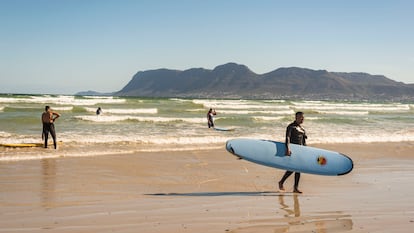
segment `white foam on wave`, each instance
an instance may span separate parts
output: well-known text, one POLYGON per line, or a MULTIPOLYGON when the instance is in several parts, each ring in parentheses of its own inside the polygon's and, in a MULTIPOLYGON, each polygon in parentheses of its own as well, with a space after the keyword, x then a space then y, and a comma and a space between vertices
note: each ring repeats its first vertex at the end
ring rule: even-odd
POLYGON ((350 135, 348 136, 341 137, 317 138, 312 138, 308 140, 308 143, 312 144, 313 143, 319 143, 317 144, 324 143, 332 144, 335 143, 377 143, 398 142, 410 142, 414 141, 414 135, 392 135, 394 136, 386 135, 350 135))
POLYGON ((274 102, 263 102, 247 100, 193 100, 193 103, 202 105, 206 108, 216 108, 216 110, 220 109, 220 111, 224 109, 261 109, 288 110, 290 106, 284 105, 274 105, 274 102))
MULTIPOLYGON (((144 134, 146 133, 137 134, 129 133, 124 135, 116 134, 89 135, 85 136, 79 135, 72 135, 70 134, 61 136, 62 140, 65 140, 82 143, 106 143, 121 142, 140 143, 150 145, 197 145, 223 143, 227 140, 235 137, 256 138, 276 140, 284 140, 284 126, 280 130, 276 127, 275 129, 266 131, 257 131, 237 130, 231 133, 227 133, 219 132, 202 128, 202 131, 177 129, 180 133, 173 132, 165 134, 156 133, 152 134, 144 134), (278 132, 275 136, 275 130, 278 132)), ((372 131, 366 132, 352 131, 344 129, 343 130, 325 131, 327 129, 321 129, 321 132, 314 129, 308 129, 308 143, 360 143, 383 142, 397 142, 414 141, 414 129, 401 130, 394 132, 383 132, 379 131, 373 132, 372 131)), ((278 121, 278 119, 267 119, 269 120, 278 121)))
POLYGON ((82 136, 68 135, 61 135, 62 141, 63 139, 65 145, 69 144, 74 145, 89 143, 90 144, 106 144, 111 145, 118 144, 123 146, 119 148, 126 148, 125 143, 133 144, 135 149, 137 149, 140 147, 144 147, 148 149, 150 147, 157 147, 161 146, 164 147, 189 146, 223 144, 232 137, 224 134, 219 135, 199 136, 189 136, 163 135, 164 136, 156 135, 133 135, 129 134, 124 136, 107 134, 108 135, 98 135, 100 136, 89 135, 81 137, 82 136))
POLYGON ((284 117, 282 116, 275 117, 265 116, 256 116, 252 117, 253 120, 260 121, 278 121, 284 119, 284 117))
POLYGON ((273 106, 265 105, 261 104, 261 105, 241 104, 237 105, 229 104, 227 105, 222 105, 218 107, 221 109, 265 109, 284 110, 288 110, 290 109, 289 106, 281 106, 277 105, 273 106))
POLYGON ((0 131, 0 137, 3 141, 5 138, 9 138, 13 135, 11 133, 3 131, 0 131))
POLYGON ((264 114, 281 115, 290 115, 294 114, 294 111, 290 109, 286 110, 228 110, 224 109, 223 111, 222 109, 216 112, 219 114, 221 113, 224 114, 236 114, 240 115, 259 114, 264 114))
POLYGON ((81 116, 75 116, 74 118, 81 120, 96 122, 117 122, 130 120, 142 122, 156 122, 160 123, 167 122, 178 122, 199 123, 203 123, 207 121, 203 118, 205 117, 195 118, 185 118, 163 117, 146 117, 144 116, 126 115, 83 115, 81 116))
POLYGON ((341 103, 330 103, 319 101, 305 101, 303 102, 291 102, 296 108, 305 110, 324 111, 330 111, 333 113, 336 111, 346 110, 355 112, 360 111, 364 112, 368 111, 377 112, 405 112, 410 110, 410 106, 407 104, 400 104, 396 103, 388 104, 373 104, 369 103, 365 104, 341 103))
POLYGON ((69 105, 82 106, 102 104, 110 104, 123 103, 127 101, 124 99, 111 97, 103 98, 77 98, 74 96, 70 96, 64 95, 56 96, 45 95, 41 96, 31 96, 15 98, 5 97, 0 97, 0 103, 29 103, 44 104, 69 105))
MULTIPOLYGON (((214 133, 211 135, 189 136, 163 135, 154 135, 150 136, 146 135, 135 135, 131 134, 127 135, 71 135, 60 134, 58 138, 63 140, 63 144, 57 150, 40 148, 17 148, 4 150, 4 148, 0 148, 2 155, 0 161, 12 161, 35 160, 51 158, 68 157, 81 157, 98 156, 116 154, 127 154, 143 152, 184 151, 218 149, 222 148, 224 151, 224 146, 227 140, 237 138, 247 138, 283 141, 284 139, 282 135, 278 137, 271 133, 255 133, 247 135, 243 135, 233 136, 229 134, 218 133, 214 131, 208 131, 214 133), (102 151, 102 145, 106 147, 102 151)), ((309 147, 313 144, 340 143, 361 143, 414 142, 414 129, 403 132, 397 132, 393 135, 388 134, 370 136, 366 134, 350 135, 343 135, 340 137, 330 137, 329 135, 314 137, 312 134, 308 140, 309 147)))
POLYGON ((20 100, 16 98, 4 97, 0 97, 0 103, 18 103, 19 101, 20 100))
POLYGON ((73 107, 54 107, 51 109, 58 111, 72 111, 73 109, 73 107))
POLYGON ((169 98, 169 100, 179 102, 194 102, 191 100, 187 99, 173 98, 169 98))
POLYGON ((367 111, 324 111, 318 110, 317 112, 320 114, 327 114, 344 115, 369 115, 369 112, 367 111))
MULTIPOLYGON (((127 109, 117 109, 114 108, 110 109, 102 109, 102 114, 110 113, 113 114, 156 114, 158 113, 158 109, 156 108, 145 108, 127 109)), ((85 110, 89 112, 96 112, 97 109, 95 108, 85 107, 85 110)))
POLYGON ((15 162, 32 160, 53 159, 61 158, 78 157, 93 157, 111 155, 121 155, 137 153, 144 152, 159 152, 172 151, 176 152, 187 151, 195 151, 217 149, 223 148, 222 144, 216 144, 212 145, 211 144, 207 145, 178 146, 158 146, 135 148, 137 147, 130 147, 126 150, 124 146, 122 150, 116 149, 116 148, 103 151, 104 150, 96 148, 89 150, 83 150, 80 153, 78 150, 57 149, 59 150, 47 149, 42 149, 35 154, 31 153, 27 153, 20 151, 19 155, 14 154, 10 155, 0 156, 0 162, 15 162))
POLYGON ((82 96, 83 98, 88 99, 98 99, 109 100, 107 99, 111 100, 115 98, 112 96, 82 96))
POLYGON ((286 103, 286 100, 264 100, 264 102, 269 103, 286 103))

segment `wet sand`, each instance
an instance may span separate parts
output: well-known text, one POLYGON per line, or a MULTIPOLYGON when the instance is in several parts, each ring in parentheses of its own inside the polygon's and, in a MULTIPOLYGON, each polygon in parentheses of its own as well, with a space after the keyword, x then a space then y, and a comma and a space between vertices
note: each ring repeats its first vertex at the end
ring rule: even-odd
POLYGON ((311 145, 342 152, 354 160, 354 169, 348 176, 332 177, 302 174, 300 188, 304 194, 292 194, 293 176, 287 180, 285 193, 278 192, 277 183, 284 171, 268 168, 242 160, 238 160, 224 149, 204 151, 146 153, 123 155, 109 155, 93 157, 63 158, 0 163, 0 232, 170 232, 216 232, 251 233, 309 232, 411 232, 414 227, 414 161, 413 156, 414 142, 404 143, 341 144, 311 145))

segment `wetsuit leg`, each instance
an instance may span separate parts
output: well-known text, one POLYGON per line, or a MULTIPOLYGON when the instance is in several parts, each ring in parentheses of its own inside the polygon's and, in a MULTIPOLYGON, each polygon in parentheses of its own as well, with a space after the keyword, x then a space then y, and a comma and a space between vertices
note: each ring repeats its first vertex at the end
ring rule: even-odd
POLYGON ((280 181, 279 184, 280 182, 283 186, 283 184, 288 177, 294 172, 290 171, 286 171, 284 175, 280 181))
POLYGON ((297 172, 295 172, 295 177, 294 190, 298 190, 298 188, 300 177, 301 174, 297 172))
POLYGON ((54 124, 50 124, 50 132, 53 139, 54 146, 55 150, 57 148, 56 135, 54 124))
POLYGON ((49 128, 49 124, 45 123, 43 125, 44 144, 44 148, 47 148, 48 146, 48 142, 49 128))

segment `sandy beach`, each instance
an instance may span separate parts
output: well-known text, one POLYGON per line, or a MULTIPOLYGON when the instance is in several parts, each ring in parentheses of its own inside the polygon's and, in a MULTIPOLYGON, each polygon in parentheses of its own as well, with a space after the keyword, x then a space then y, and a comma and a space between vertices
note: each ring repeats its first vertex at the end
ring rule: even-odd
POLYGON ((354 169, 348 176, 332 177, 302 174, 300 188, 304 193, 299 195, 291 193, 293 177, 289 178, 286 184, 287 192, 279 193, 277 183, 284 171, 261 166, 242 160, 238 160, 224 149, 180 152, 166 152, 62 158, 0 163, 0 232, 170 232, 214 232, 251 233, 307 232, 411 232, 414 227, 414 161, 412 157, 414 142, 402 143, 326 144, 314 146, 341 152, 354 159, 354 169))

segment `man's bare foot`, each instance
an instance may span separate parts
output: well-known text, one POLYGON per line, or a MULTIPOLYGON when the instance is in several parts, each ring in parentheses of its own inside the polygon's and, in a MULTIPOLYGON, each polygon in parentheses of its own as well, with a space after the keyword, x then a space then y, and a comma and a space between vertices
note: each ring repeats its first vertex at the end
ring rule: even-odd
POLYGON ((303 192, 297 189, 294 189, 293 193, 295 193, 302 194, 303 192))
POLYGON ((283 183, 281 182, 277 183, 279 184, 279 190, 284 191, 285 191, 284 186, 283 188, 283 183))

